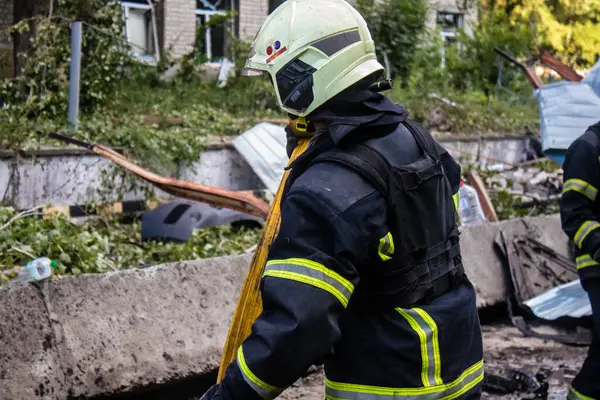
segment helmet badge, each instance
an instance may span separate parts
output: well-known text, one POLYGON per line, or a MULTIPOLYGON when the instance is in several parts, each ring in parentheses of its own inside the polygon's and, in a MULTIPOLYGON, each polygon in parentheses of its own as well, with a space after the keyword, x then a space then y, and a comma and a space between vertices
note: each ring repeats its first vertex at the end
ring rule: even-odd
POLYGON ((285 46, 282 47, 281 41, 277 40, 273 43, 274 44, 267 47, 266 52, 269 57, 265 62, 270 63, 285 52, 288 50, 285 46))

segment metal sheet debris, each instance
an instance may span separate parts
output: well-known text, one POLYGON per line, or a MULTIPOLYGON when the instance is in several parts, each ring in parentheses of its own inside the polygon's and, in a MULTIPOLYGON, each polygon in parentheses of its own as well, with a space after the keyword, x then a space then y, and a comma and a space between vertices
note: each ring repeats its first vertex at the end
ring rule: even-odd
POLYGON ((271 193, 275 195, 283 176, 284 170, 287 164, 288 160, 286 149, 286 134, 283 127, 269 123, 260 123, 233 140, 233 146, 249 164, 251 168, 271 193))
POLYGON ((543 150, 547 156, 562 165, 566 151, 572 142, 586 131, 588 127, 598 122, 600 114, 600 98, 589 85, 569 82, 560 82, 537 89, 536 93, 540 106, 542 141, 543 150))
POLYGON ((587 84, 593 89, 596 94, 600 97, 600 62, 599 60, 582 81, 582 82, 587 84))
POLYGON ((592 315, 591 305, 587 294, 581 285, 579 280, 561 285, 528 300, 523 303, 530 308, 534 315, 545 320, 555 320, 564 317, 580 318, 592 315))

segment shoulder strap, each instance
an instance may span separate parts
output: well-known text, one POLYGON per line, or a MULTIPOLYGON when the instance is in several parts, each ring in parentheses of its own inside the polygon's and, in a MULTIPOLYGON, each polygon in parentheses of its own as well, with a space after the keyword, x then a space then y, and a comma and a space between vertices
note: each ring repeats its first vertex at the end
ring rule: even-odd
POLYGON ((600 150, 600 125, 596 125, 590 126, 584 135, 582 135, 581 139, 589 144, 593 147, 599 150, 600 150))
POLYGON ((441 156, 439 149, 436 145, 436 142, 431 138, 431 134, 420 124, 410 119, 406 119, 403 124, 413 135, 419 146, 426 152, 432 156, 436 159, 439 160, 441 156))
POLYGON ((341 164, 352 169, 360 174, 371 183, 386 197, 388 193, 388 185, 390 173, 390 166, 386 159, 376 150, 364 144, 357 144, 347 148, 341 149, 336 148, 328 151, 318 156, 312 161, 311 165, 321 162, 333 162, 341 164))

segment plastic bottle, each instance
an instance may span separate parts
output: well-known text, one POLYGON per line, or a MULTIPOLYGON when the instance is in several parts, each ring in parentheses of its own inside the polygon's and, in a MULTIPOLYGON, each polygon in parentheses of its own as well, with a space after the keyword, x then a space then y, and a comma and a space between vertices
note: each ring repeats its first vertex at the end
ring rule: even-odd
POLYGON ((477 191, 472 187, 461 182, 459 193, 460 197, 458 210, 461 226, 471 226, 484 224, 488 222, 487 218, 483 212, 478 196, 477 191))
POLYGON ((57 262, 44 257, 45 258, 39 258, 31 261, 25 266, 20 268, 17 277, 11 280, 11 284, 23 283, 43 280, 52 276, 53 270, 58 268, 57 262))

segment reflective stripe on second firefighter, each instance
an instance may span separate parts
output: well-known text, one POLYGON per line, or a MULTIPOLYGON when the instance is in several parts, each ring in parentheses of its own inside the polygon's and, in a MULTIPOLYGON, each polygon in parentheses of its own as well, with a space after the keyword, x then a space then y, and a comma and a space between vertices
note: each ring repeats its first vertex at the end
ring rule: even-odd
POLYGON ((266 383, 256 376, 250 369, 246 363, 242 346, 240 346, 238 350, 237 357, 237 363, 240 370, 244 379, 249 386, 259 395, 264 399, 269 400, 274 399, 284 391, 281 389, 266 383))
POLYGON ((600 265, 588 254, 584 254, 576 258, 576 262, 577 270, 580 270, 584 268, 600 265))
POLYGON ((595 201, 598 191, 595 187, 587 182, 580 179, 569 179, 564 183, 563 188, 563 194, 569 191, 574 191, 579 193, 585 196, 591 200, 591 201, 595 201))
POLYGON ((396 310, 405 318, 413 330, 417 333, 420 342, 422 361, 422 369, 421 376, 424 387, 439 385, 443 383, 441 377, 441 361, 440 357, 437 325, 430 315, 420 308, 406 309, 397 308, 396 310))
POLYGON ((594 398, 587 396, 584 395, 580 393, 571 386, 570 385, 569 392, 567 398, 569 400, 595 400, 594 398))
POLYGON ((600 224, 596 221, 585 221, 581 226, 576 233, 574 237, 574 241, 577 246, 581 249, 584 241, 594 230, 600 228, 600 224))
POLYGON ((396 388, 351 384, 334 382, 326 379, 326 399, 331 400, 423 400, 449 400, 457 398, 466 393, 478 385, 484 379, 484 372, 483 361, 480 361, 463 372, 457 379, 450 383, 420 388, 396 388))
POLYGON ((328 292, 338 299, 343 306, 346 307, 354 290, 354 285, 349 281, 330 269, 321 264, 307 259, 295 258, 283 260, 273 260, 268 262, 263 277, 273 277, 292 280, 313 286, 319 288, 328 292))
POLYGON ((390 260, 393 255, 395 251, 394 242, 392 234, 389 231, 384 237, 380 239, 378 249, 378 254, 382 261, 386 261, 390 260))

